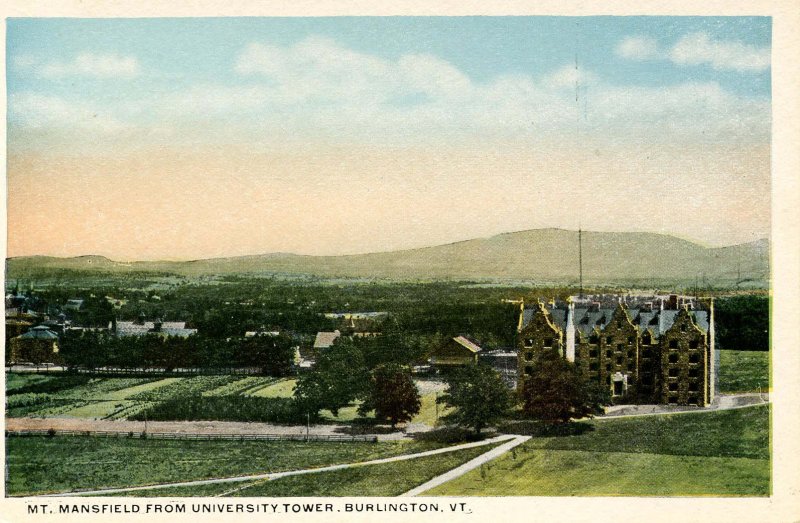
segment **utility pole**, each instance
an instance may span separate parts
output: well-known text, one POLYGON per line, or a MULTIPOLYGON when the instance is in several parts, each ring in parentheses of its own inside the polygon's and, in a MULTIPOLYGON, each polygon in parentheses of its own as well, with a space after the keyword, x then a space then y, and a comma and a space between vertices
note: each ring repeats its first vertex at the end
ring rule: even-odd
POLYGON ((583 285, 582 264, 582 230, 580 224, 579 226, 578 236, 579 242, 579 297, 582 298, 584 297, 583 285))

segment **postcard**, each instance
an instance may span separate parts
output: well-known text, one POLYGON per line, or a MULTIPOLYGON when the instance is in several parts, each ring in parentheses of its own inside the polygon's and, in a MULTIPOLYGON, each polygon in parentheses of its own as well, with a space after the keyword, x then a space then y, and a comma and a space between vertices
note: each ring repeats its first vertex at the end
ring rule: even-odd
POLYGON ((797 493, 797 354, 798 228, 796 15, 788 2, 664 7, 653 4, 411 6, 319 4, 302 8, 192 3, 177 7, 63 3, 8 7, 5 20, 6 178, 4 520, 235 521, 455 521, 534 520, 792 521, 800 517, 797 493))

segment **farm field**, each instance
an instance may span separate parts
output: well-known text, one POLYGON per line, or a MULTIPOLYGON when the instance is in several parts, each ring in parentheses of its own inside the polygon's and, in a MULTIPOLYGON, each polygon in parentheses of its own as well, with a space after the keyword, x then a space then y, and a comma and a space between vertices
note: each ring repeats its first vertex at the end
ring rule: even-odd
POLYGON ((533 434, 533 438, 514 451, 495 460, 482 472, 474 471, 431 490, 423 495, 534 496, 685 496, 708 495, 767 496, 770 491, 769 407, 765 405, 735 410, 650 417, 600 420, 578 424, 571 436, 537 436, 541 428, 534 423, 518 424, 518 432, 533 434))
POLYGON ((760 392, 759 388, 766 390, 770 384, 770 353, 766 351, 750 351, 720 350, 720 373, 719 380, 721 393, 760 392))
MULTIPOLYGON (((86 376, 27 374, 7 373, 8 392, 7 417, 49 417, 53 416, 91 419, 174 420, 202 420, 304 423, 304 418, 299 420, 288 411, 296 380, 292 378, 276 378, 257 376, 209 376, 154 378, 93 378, 86 376)), ((421 387, 421 410, 412 422, 435 426, 439 418, 452 411, 436 403, 436 392, 431 392, 431 382, 422 382, 421 387)), ((337 417, 327 410, 320 411, 320 423, 348 423, 358 418, 358 402, 339 410, 337 417)))
POLYGON ((283 471, 370 460, 425 451, 444 446, 433 442, 404 441, 375 443, 297 442, 152 440, 135 438, 110 439, 76 436, 36 437, 6 437, 6 456, 8 468, 7 494, 16 496, 89 489, 122 487, 283 471))

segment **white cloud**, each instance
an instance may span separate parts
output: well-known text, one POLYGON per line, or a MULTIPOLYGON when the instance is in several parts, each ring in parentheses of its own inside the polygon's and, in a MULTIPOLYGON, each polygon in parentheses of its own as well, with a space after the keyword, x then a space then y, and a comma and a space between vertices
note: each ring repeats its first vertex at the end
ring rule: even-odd
POLYGON ((8 101, 9 121, 30 129, 41 130, 50 130, 54 129, 92 131, 108 134, 116 133, 129 127, 108 111, 101 108, 92 107, 84 102, 71 102, 59 97, 29 92, 11 94, 8 101))
POLYGON ((84 52, 77 55, 69 62, 49 62, 30 56, 20 56, 15 58, 14 62, 15 66, 24 69, 32 70, 37 77, 48 79, 58 79, 66 77, 77 76, 97 78, 116 78, 129 79, 140 75, 140 65, 136 57, 128 56, 121 56, 117 54, 84 52))
POLYGON ((624 39, 619 43, 615 49, 616 54, 624 58, 636 60, 645 60, 657 58, 660 53, 658 43, 655 39, 642 36, 631 36, 624 39))
POLYGON ((93 128, 107 133, 138 132, 153 140, 162 139, 165 133, 150 133, 146 129, 169 128, 175 139, 194 143, 229 140, 241 143, 273 143, 321 140, 343 140, 361 143, 417 143, 519 140, 554 140, 583 139, 587 135, 624 140, 711 141, 733 143, 769 140, 770 99, 749 98, 729 93, 717 83, 685 83, 660 87, 628 86, 609 83, 591 71, 570 64, 535 75, 501 75, 481 83, 474 80, 452 64, 432 55, 408 54, 391 60, 356 52, 328 39, 310 38, 285 48, 255 43, 243 48, 232 67, 239 76, 220 84, 206 84, 128 100, 100 111, 95 103, 71 104, 59 99, 30 94, 10 99, 12 123, 28 127, 93 128), (576 103, 576 79, 579 99, 576 103))
POLYGON ((734 41, 713 40, 706 33, 692 33, 681 38, 669 52, 669 57, 672 62, 682 65, 696 65, 707 64, 716 70, 730 70, 740 72, 764 71, 770 67, 770 49, 766 47, 758 47, 734 41))
POLYGON ((688 66, 708 65, 717 71, 759 72, 769 69, 771 61, 769 48, 749 45, 736 41, 714 40, 707 33, 697 32, 682 36, 670 49, 661 49, 656 40, 648 37, 638 36, 625 37, 615 48, 616 55, 633 60, 650 60, 655 59, 668 60, 677 65, 688 66))

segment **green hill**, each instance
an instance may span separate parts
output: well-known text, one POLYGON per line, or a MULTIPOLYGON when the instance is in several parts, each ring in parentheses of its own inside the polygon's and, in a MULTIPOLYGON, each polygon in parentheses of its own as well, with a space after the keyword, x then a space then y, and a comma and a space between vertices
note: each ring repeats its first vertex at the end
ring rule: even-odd
MULTIPOLYGON (((524 281, 545 284, 578 284, 578 232, 558 229, 539 229, 499 235, 432 247, 380 253, 340 256, 307 256, 282 253, 180 262, 117 262, 98 256, 59 258, 37 256, 8 259, 8 278, 27 278, 54 271, 74 271, 108 273, 171 273, 188 276, 220 274, 282 274, 333 277, 426 280, 447 279, 489 281, 524 281)), ((709 248, 667 235, 650 233, 616 233, 587 231, 583 233, 583 272, 585 285, 692 285, 697 280, 700 285, 756 287, 761 289, 769 284, 769 245, 766 239, 750 243, 720 248, 709 248)))

